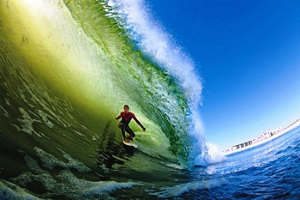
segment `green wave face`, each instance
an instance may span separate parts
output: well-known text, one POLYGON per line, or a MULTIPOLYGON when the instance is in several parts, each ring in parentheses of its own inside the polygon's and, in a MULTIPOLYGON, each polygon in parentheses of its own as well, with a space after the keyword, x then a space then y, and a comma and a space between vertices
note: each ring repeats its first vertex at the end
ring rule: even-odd
MULTIPOLYGON (((118 150, 121 146, 121 133, 114 118, 120 113, 124 104, 129 104, 132 111, 147 129, 144 133, 134 121, 130 124, 136 135, 136 142, 139 146, 139 150, 151 156, 173 162, 178 162, 187 167, 190 156, 191 144, 191 138, 188 134, 189 124, 187 116, 189 111, 188 100, 185 94, 185 90, 179 83, 179 79, 174 77, 170 71, 161 66, 149 56, 145 55, 130 37, 116 15, 112 18, 113 10, 105 1, 55 0, 12 0, 0 2, 0 53, 1 103, 1 108, 4 113, 1 117, 1 135, 2 141, 22 151, 34 154, 32 147, 36 146, 59 157, 56 148, 62 149, 91 168, 94 161, 95 149, 114 155, 121 154, 118 150)), ((9 160, 9 156, 3 154, 3 158, 9 160)), ((101 161, 105 162, 106 158, 101 161)))
POLYGON ((36 195, 42 198, 88 199, 111 198, 108 194, 116 190, 115 196, 150 198, 164 186, 172 186, 190 179, 190 175, 184 170, 202 159, 202 138, 195 134, 201 125, 197 124, 195 110, 201 90, 193 71, 180 55, 180 51, 159 38, 160 32, 147 24, 140 13, 130 12, 138 9, 132 9, 131 0, 119 4, 114 1, 80 0, 10 0, 0 2, 0 96, 0 196, 4 194, 14 198, 36 195), (139 149, 129 148, 123 144, 121 130, 117 127, 118 121, 114 119, 122 110, 124 104, 128 104, 132 111, 147 129, 145 133, 132 119, 130 126, 136 134, 135 141, 139 149), (141 24, 134 25, 133 18, 140 19, 141 24), (117 190, 121 188, 129 188, 127 193, 117 190))

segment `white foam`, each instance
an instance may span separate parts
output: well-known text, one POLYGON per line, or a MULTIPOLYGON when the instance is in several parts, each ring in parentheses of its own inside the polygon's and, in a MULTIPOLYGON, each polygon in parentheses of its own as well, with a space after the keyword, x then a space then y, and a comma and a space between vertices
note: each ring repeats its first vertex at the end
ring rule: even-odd
POLYGON ((42 121, 32 118, 31 117, 22 107, 19 107, 19 111, 21 112, 22 116, 22 117, 17 119, 21 124, 22 128, 20 128, 16 125, 14 125, 18 131, 22 131, 30 135, 34 134, 40 138, 43 137, 33 128, 33 124, 34 122, 38 122, 40 123, 42 121))
POLYGON ((53 128, 54 126, 54 124, 48 119, 51 118, 52 120, 52 117, 48 115, 48 114, 41 110, 37 110, 40 117, 43 121, 49 128, 53 128))
POLYGON ((35 147, 34 150, 36 151, 37 155, 41 160, 42 161, 44 166, 49 169, 53 169, 54 167, 59 166, 63 168, 71 168, 83 173, 91 171, 92 170, 84 165, 84 164, 77 160, 72 158, 69 154, 66 153, 62 150, 58 148, 57 149, 68 162, 67 163, 62 161, 61 161, 52 155, 37 147, 35 147))
POLYGON ((139 185, 141 184, 130 182, 124 182, 108 181, 101 181, 97 182, 89 182, 86 186, 88 185, 88 187, 86 187, 84 194, 86 196, 92 196, 109 192, 112 192, 118 189, 125 188, 130 188, 135 185, 139 185))
POLYGON ((161 198, 168 198, 178 196, 184 193, 197 190, 205 189, 209 189, 217 187, 221 185, 223 183, 219 180, 198 180, 200 181, 195 181, 181 184, 170 187, 163 187, 160 192, 150 193, 157 196, 161 198))
MULTIPOLYGON (((52 174, 48 171, 43 169, 39 166, 38 162, 31 157, 26 155, 24 158, 26 163, 28 167, 31 171, 24 173, 16 177, 11 179, 11 181, 23 187, 24 187, 29 183, 33 181, 37 181, 41 183, 45 187, 46 191, 43 195, 45 197, 51 197, 53 194, 66 196, 67 198, 74 199, 91 199, 88 197, 97 198, 111 198, 108 194, 122 188, 130 188, 136 185, 141 185, 140 183, 130 182, 103 181, 89 181, 76 177, 69 169, 65 169, 61 170, 58 174, 52 174)), ((54 159, 53 163, 57 158, 53 157, 50 159, 54 159)), ((15 195, 14 190, 11 194, 15 195)), ((1 187, 0 188, 1 193, 1 187)), ((1 181, 0 185, 1 186, 1 181)))
POLYGON ((172 163, 168 163, 170 164, 166 164, 166 166, 176 169, 185 169, 180 165, 172 163))
POLYGON ((226 157, 222 152, 217 145, 210 143, 207 142, 206 145, 208 148, 208 152, 209 158, 208 160, 210 164, 221 162, 226 160, 226 157))
POLYGON ((26 191, 18 186, 8 181, 2 180, 0 180, 0 199, 10 200, 19 199, 34 200, 36 200, 41 199, 30 194, 26 191))
MULTIPOLYGON (((182 50, 174 41, 170 35, 165 32, 160 24, 152 18, 151 13, 143 0, 107 0, 107 4, 117 12, 119 16, 123 19, 125 23, 120 22, 128 30, 131 37, 136 41, 137 41, 140 48, 145 54, 151 56, 153 60, 163 67, 172 75, 177 78, 182 86, 185 90, 191 111, 191 115, 189 119, 190 124, 189 133, 195 141, 191 154, 194 157, 202 153, 202 147, 204 145, 202 122, 199 114, 198 113, 198 107, 201 103, 201 97, 202 85, 200 80, 195 71, 194 63, 182 50)), ((113 16, 113 13, 108 13, 108 16, 113 16)))

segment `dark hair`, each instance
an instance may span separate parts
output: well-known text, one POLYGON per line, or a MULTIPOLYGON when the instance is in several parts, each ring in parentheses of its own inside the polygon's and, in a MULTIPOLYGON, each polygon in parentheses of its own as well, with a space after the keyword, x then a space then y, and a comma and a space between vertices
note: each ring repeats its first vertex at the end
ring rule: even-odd
POLYGON ((123 108, 127 107, 129 110, 129 106, 128 105, 124 105, 123 108))

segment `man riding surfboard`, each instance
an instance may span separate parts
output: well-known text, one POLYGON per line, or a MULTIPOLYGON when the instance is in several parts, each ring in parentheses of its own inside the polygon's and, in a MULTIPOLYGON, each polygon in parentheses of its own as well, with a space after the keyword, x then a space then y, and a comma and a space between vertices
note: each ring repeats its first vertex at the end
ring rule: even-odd
POLYGON ((132 141, 133 141, 133 137, 135 137, 135 135, 133 131, 129 126, 129 124, 132 118, 133 118, 140 127, 145 131, 146 129, 135 116, 134 113, 130 112, 129 111, 129 107, 128 105, 124 105, 123 107, 124 111, 119 114, 115 119, 117 120, 121 118, 123 119, 119 122, 118 126, 121 130, 122 131, 123 141, 127 142, 132 141), (125 137, 125 136, 125 131, 131 135, 127 137, 125 137))

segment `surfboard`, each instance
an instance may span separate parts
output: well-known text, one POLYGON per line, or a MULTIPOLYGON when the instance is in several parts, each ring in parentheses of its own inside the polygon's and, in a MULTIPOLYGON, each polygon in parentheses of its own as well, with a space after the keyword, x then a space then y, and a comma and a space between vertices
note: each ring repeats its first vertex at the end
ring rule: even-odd
POLYGON ((123 145, 124 144, 128 146, 135 147, 133 148, 138 148, 138 147, 135 143, 131 141, 129 142, 123 141, 123 145))

